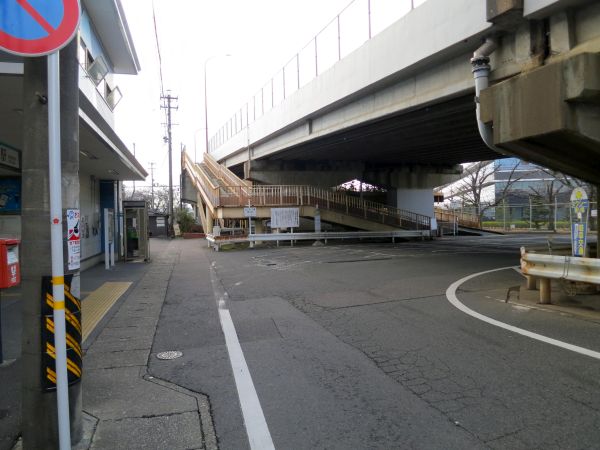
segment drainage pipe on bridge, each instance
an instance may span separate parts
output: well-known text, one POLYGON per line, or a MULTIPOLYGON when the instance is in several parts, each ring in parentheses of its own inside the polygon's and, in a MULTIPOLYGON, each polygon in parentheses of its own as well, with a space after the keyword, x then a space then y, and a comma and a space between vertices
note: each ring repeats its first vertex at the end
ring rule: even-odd
POLYGON ((490 65, 489 64, 490 59, 489 55, 495 51, 497 47, 496 38, 488 37, 483 44, 475 51, 471 60, 472 70, 474 76, 476 92, 475 96, 476 110, 476 114, 479 132, 484 142, 489 148, 502 154, 506 154, 503 150, 495 146, 493 142, 493 128, 491 124, 484 123, 481 119, 480 94, 482 90, 487 88, 489 84, 490 65))

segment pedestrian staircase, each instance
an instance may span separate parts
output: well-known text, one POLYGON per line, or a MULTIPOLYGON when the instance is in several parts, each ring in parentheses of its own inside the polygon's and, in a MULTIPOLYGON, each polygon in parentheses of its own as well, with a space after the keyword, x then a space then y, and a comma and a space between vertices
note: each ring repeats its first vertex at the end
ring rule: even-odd
POLYGON ((240 224, 245 224, 244 208, 250 206, 256 208, 256 217, 267 219, 271 217, 271 208, 283 207, 290 208, 294 207, 299 208, 300 216, 313 219, 317 210, 323 221, 334 223, 366 231, 431 230, 431 221, 430 217, 405 210, 374 202, 365 200, 339 192, 310 186, 288 185, 256 185, 249 181, 241 179, 224 166, 218 163, 212 156, 205 154, 202 163, 194 163, 186 152, 182 152, 182 172, 190 181, 198 193, 199 216, 205 229, 212 229, 213 224, 224 226, 228 222, 235 221, 240 224))

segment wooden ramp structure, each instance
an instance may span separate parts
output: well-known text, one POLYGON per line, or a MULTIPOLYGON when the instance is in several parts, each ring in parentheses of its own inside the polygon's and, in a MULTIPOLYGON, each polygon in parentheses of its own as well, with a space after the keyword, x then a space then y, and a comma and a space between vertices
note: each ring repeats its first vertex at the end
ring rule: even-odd
MULTIPOLYGON (((235 228, 248 231, 249 225, 247 218, 244 214, 244 208, 251 207, 256 208, 256 219, 271 219, 271 208, 298 208, 300 217, 314 219, 317 212, 323 221, 365 231, 431 231, 431 217, 375 202, 365 200, 333 190, 301 185, 258 185, 238 177, 226 167, 220 164, 210 154, 204 154, 203 162, 195 163, 184 150, 182 154, 182 176, 187 190, 194 188, 199 217, 205 230, 210 233, 214 226, 225 228, 235 228)), ((261 232, 261 220, 256 220, 256 232, 261 232)), ((191 195, 187 192, 188 200, 191 195)))

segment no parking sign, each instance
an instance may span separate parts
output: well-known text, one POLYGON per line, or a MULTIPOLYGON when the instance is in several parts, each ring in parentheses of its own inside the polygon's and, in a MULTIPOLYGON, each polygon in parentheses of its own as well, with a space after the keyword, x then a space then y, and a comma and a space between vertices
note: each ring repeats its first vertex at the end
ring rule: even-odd
POLYGON ((23 56, 38 56, 47 55, 55 52, 70 42, 77 30, 80 16, 80 6, 78 0, 1 0, 0 5, 0 47, 7 52, 23 56))

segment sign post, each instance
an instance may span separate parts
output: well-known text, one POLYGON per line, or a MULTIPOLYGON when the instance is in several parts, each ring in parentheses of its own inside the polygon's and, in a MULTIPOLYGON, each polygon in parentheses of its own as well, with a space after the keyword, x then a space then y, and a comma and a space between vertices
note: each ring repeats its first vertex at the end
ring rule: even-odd
POLYGON ((571 211, 571 229, 572 251, 572 255, 576 257, 585 257, 586 252, 588 225, 588 219, 590 206, 588 197, 585 191, 581 188, 577 188, 573 190, 570 198, 571 204, 570 213, 571 211))
MULTIPOLYGON (((249 202, 247 207, 244 207, 244 216, 248 218, 249 222, 249 233, 250 235, 255 234, 253 231, 253 222, 252 218, 255 217, 257 213, 256 208, 251 206, 250 202, 249 202)), ((250 248, 254 248, 254 242, 250 240, 250 248)))
POLYGON ((0 17, 0 48, 10 53, 26 57, 32 57, 48 55, 48 113, 49 175, 52 278, 54 305, 55 351, 59 446, 61 450, 71 449, 66 346, 63 241, 62 224, 61 156, 60 139, 60 67, 59 50, 71 41, 77 30, 81 13, 79 0, 50 0, 42 2, 32 2, 28 0, 20 0, 3 4, 3 13, 0 17))

